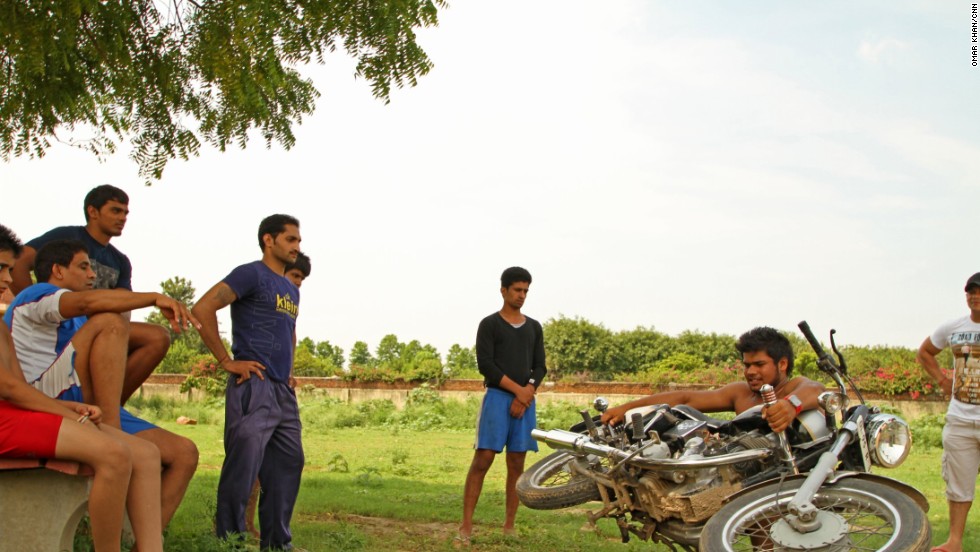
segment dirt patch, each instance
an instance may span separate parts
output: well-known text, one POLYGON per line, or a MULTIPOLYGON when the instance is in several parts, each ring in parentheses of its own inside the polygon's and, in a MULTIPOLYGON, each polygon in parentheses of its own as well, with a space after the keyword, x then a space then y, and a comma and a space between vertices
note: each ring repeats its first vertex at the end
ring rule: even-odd
POLYGON ((389 550, 412 552, 449 546, 457 533, 458 523, 434 522, 421 523, 408 520, 347 514, 325 513, 321 514, 301 516, 306 519, 328 522, 346 523, 352 525, 370 537, 373 541, 386 544, 389 550))

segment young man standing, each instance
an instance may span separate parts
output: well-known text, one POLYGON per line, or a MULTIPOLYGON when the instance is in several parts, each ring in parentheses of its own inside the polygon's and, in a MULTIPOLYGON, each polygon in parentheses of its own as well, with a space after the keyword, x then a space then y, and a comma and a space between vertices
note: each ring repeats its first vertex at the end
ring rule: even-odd
POLYGON ((502 272, 500 292, 504 301, 501 310, 484 318, 479 325, 476 343, 476 352, 479 372, 484 376, 484 384, 487 389, 479 414, 474 456, 465 482, 463 508, 463 519, 456 539, 463 545, 469 544, 473 529, 473 517, 486 474, 497 455, 506 448, 507 479, 506 484, 506 514, 503 530, 505 534, 513 534, 519 500, 516 491, 516 483, 523 471, 527 450, 538 451, 537 444, 529 434, 536 424, 534 396, 546 373, 542 325, 521 313, 531 282, 531 274, 521 267, 511 267, 502 272))
MULTIPOLYGON (((310 258, 302 252, 298 252, 296 260, 285 267, 285 277, 291 281, 299 289, 304 281, 310 274, 311 270, 310 258)), ((258 501, 260 486, 260 482, 256 479, 247 503, 245 518, 247 532, 256 537, 261 537, 254 525, 255 512, 258 501)), ((296 383, 294 378, 290 375, 289 386, 295 389, 296 383)))
MULTIPOLYGON (((121 235, 127 220, 129 199, 127 194, 119 188, 106 184, 92 189, 85 197, 83 206, 86 219, 86 226, 65 226, 56 228, 28 242, 13 272, 12 292, 18 293, 32 284, 31 272, 35 267, 35 256, 37 251, 51 241, 69 239, 80 240, 86 245, 92 269, 95 274, 95 289, 117 289, 132 290, 132 268, 129 258, 109 242, 113 238, 121 235)), ((169 336, 165 329, 155 324, 130 322, 129 341, 125 375, 120 397, 122 405, 138 389, 166 355, 170 345, 169 336)))
MULTIPOLYGON (((91 466, 94 471, 89 497, 88 506, 93 544, 96 552, 120 550, 122 534, 124 506, 127 506, 138 546, 145 552, 162 550, 160 515, 160 454, 151 443, 132 437, 102 423, 102 412, 98 407, 71 401, 57 401, 41 393, 27 384, 14 351, 14 345, 6 326, 0 324, 0 457, 25 458, 53 458, 77 461, 91 466)), ((10 272, 22 247, 20 242, 8 228, 0 225, 0 292, 6 291, 12 279, 10 272)))
POLYGON ((201 337, 228 375, 224 437, 225 455, 217 490, 216 531, 220 538, 246 533, 245 510, 252 484, 258 478, 263 489, 259 505, 261 549, 292 549, 290 522, 298 493, 304 461, 298 405, 294 391, 289 384, 296 341, 295 324, 299 302, 299 289, 284 276, 286 266, 296 260, 300 243, 299 221, 292 216, 277 214, 265 218, 259 226, 258 239, 263 259, 236 268, 197 302, 192 311, 202 323, 201 337), (217 311, 231 305, 232 353, 227 351, 218 333, 217 311))
POLYGON ((975 494, 977 476, 980 469, 980 272, 968 278, 964 289, 970 314, 945 323, 922 342, 916 359, 950 398, 943 434, 942 474, 947 486, 946 493, 949 509, 950 528, 948 540, 931 550, 938 552, 963 552, 962 542, 967 519, 975 494), (953 378, 947 377, 937 362, 936 356, 946 347, 950 347, 953 357, 953 378))
POLYGON ((764 403, 761 394, 761 387, 766 384, 773 386, 778 401, 763 411, 772 431, 779 432, 787 429, 802 411, 818 408, 818 396, 826 389, 822 384, 802 376, 793 377, 794 356, 790 341, 777 330, 767 327, 757 327, 741 335, 736 345, 737 350, 742 354, 745 381, 731 383, 717 389, 704 391, 672 391, 653 394, 609 409, 602 416, 602 423, 621 424, 627 412, 634 408, 659 404, 677 405, 684 404, 706 413, 733 411, 737 414, 764 403))
POLYGON ((96 276, 90 262, 85 244, 77 240, 56 240, 45 245, 36 255, 36 273, 41 282, 30 286, 16 296, 4 318, 13 336, 17 353, 27 382, 49 397, 97 404, 103 412, 104 425, 111 425, 151 443, 158 448, 163 470, 158 475, 160 482, 162 525, 166 527, 180 503, 197 466, 198 450, 192 441, 139 419, 120 407, 119 399, 126 362, 128 325, 120 314, 139 308, 155 306, 169 319, 175 331, 182 331, 190 324, 197 325, 185 305, 160 293, 138 293, 120 289, 111 290, 93 289, 96 276))

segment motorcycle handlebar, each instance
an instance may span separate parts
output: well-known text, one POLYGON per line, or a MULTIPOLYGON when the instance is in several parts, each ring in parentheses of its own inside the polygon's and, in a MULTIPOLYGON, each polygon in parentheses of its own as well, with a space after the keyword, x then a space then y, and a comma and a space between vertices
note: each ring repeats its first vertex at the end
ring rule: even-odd
POLYGON ((833 359, 828 355, 814 335, 806 321, 801 321, 798 325, 800 330, 818 357, 818 365, 826 372, 832 373, 836 371, 837 366, 833 359))
POLYGON ((802 321, 797 325, 810 345, 820 358, 827 356, 827 354, 823 349, 821 345, 814 335, 807 322, 806 321, 802 321))

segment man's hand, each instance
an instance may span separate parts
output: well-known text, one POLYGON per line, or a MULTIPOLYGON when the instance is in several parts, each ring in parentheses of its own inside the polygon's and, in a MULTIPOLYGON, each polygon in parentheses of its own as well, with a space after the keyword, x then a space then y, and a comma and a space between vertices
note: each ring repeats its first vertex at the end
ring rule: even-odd
POLYGON ((534 386, 530 383, 519 389, 515 395, 516 398, 525 408, 530 406, 531 403, 534 399, 534 395, 536 390, 534 386))
POLYGON ((82 403, 72 402, 68 402, 69 408, 75 412, 79 417, 78 419, 80 423, 92 423, 96 425, 100 424, 102 420, 102 412, 99 407, 82 403))
POLYGON ((948 396, 952 396, 953 392, 953 379, 948 377, 944 377, 942 381, 941 381, 939 385, 944 395, 948 396))
POLYGON ((796 409, 790 402, 784 399, 780 399, 771 406, 763 408, 762 413, 763 419, 767 420, 773 432, 779 433, 787 429, 796 417, 796 409))
POLYGON ((516 397, 512 402, 510 409, 510 414, 512 418, 518 419, 522 418, 527 408, 527 407, 519 401, 516 397))
POLYGON ((172 298, 159 293, 154 304, 168 320, 172 328, 175 332, 179 333, 187 329, 188 325, 192 324, 195 329, 200 330, 201 325, 184 304, 172 298))
POLYGON ((227 358, 219 365, 225 370, 230 373, 237 375, 236 383, 240 384, 251 378, 251 374, 255 374, 259 379, 264 380, 263 372, 266 368, 256 361, 240 360, 234 360, 227 358))
POLYGON ((625 405, 622 405, 610 408, 601 414, 601 421, 603 424, 618 425, 624 422, 626 410, 625 405))

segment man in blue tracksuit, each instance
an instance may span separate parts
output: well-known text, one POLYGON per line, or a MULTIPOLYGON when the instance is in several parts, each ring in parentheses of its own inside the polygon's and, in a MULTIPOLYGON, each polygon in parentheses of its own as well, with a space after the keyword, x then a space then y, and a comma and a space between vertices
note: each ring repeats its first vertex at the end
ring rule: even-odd
POLYGON ((239 266, 206 293, 192 310, 202 325, 200 333, 204 342, 216 357, 221 367, 228 372, 224 437, 225 455, 217 491, 216 530, 219 537, 224 538, 246 532, 245 515, 246 505, 253 482, 258 478, 262 489, 259 505, 260 538, 262 550, 292 550, 290 522, 299 489, 304 460, 299 412, 295 394, 289 383, 295 345, 295 323, 298 312, 299 289, 284 276, 285 267, 296 260, 301 239, 298 220, 288 215, 272 215, 263 220, 259 227, 258 238, 263 255, 261 260, 239 266), (230 305, 232 321, 232 353, 227 351, 218 334, 217 311, 230 305))

